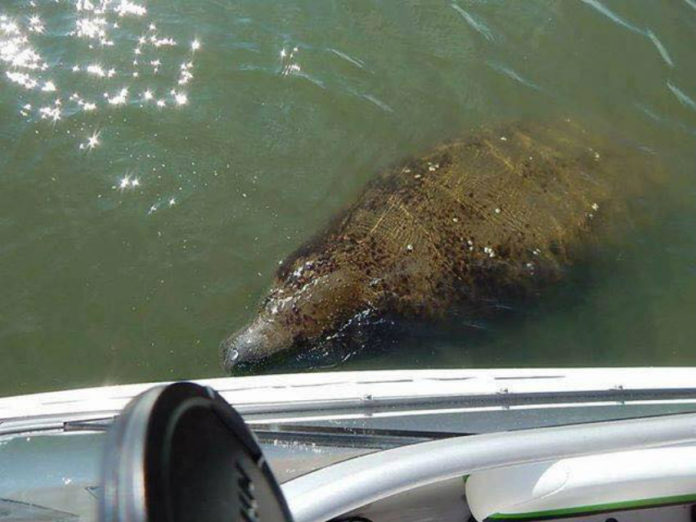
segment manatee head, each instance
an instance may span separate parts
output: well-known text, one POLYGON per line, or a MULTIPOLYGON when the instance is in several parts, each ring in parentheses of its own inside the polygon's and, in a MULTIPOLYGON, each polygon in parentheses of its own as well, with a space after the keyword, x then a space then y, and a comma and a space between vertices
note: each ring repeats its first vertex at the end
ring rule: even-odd
POLYGON ((296 254, 283 263, 277 272, 270 290, 263 301, 254 320, 223 341, 221 345, 223 365, 228 372, 239 363, 255 363, 286 350, 309 346, 315 346, 321 341, 337 335, 346 324, 366 313, 370 309, 369 279, 350 263, 337 261, 336 256, 321 251, 296 254))

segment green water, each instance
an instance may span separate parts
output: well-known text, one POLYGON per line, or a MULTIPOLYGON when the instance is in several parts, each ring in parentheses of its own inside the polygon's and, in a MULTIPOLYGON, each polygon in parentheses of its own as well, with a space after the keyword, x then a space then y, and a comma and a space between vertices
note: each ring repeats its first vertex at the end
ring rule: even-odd
POLYGON ((499 321, 490 321, 473 337, 439 335, 384 352, 362 353, 339 368, 631 365, 693 365, 696 354, 696 8, 695 0, 599 2, 493 1, 366 1, 152 0, 148 1, 3 0, 0 11, 0 395, 90 385, 219 375, 218 342, 250 318, 278 263, 358 194, 362 186, 379 168, 478 125, 553 114, 580 115, 602 123, 616 134, 654 150, 669 172, 668 186, 642 200, 649 219, 637 223, 621 245, 603 253, 579 284, 564 285, 551 297, 499 321))

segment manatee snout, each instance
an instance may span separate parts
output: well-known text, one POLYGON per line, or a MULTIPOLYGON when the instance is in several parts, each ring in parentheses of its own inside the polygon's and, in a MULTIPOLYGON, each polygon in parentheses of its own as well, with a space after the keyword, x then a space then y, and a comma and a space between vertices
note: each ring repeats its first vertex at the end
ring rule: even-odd
POLYGON ((365 286, 362 275, 355 271, 336 269, 333 262, 318 262, 311 256, 298 256, 283 269, 279 271, 275 280, 252 322, 223 341, 221 345, 222 364, 227 372, 241 364, 259 362, 283 351, 287 352, 308 346, 315 347, 328 337, 335 336, 343 326, 368 306, 362 294, 365 286))
POLYGON ((254 363, 262 360, 285 348, 291 340, 285 338, 281 328, 275 322, 262 317, 258 317, 252 322, 224 340, 220 345, 222 361, 225 370, 229 372, 237 365, 245 363, 254 363))
POLYGON ((237 334, 232 335, 223 340, 220 345, 221 360, 225 371, 229 372, 239 363, 246 359, 242 354, 251 353, 254 351, 252 347, 257 343, 252 335, 245 335, 246 332, 242 331, 239 335, 237 334))
POLYGON ((221 362, 223 367, 226 372, 230 372, 234 367, 237 363, 239 356, 239 351, 236 347, 233 338, 227 338, 220 343, 220 350, 221 362))

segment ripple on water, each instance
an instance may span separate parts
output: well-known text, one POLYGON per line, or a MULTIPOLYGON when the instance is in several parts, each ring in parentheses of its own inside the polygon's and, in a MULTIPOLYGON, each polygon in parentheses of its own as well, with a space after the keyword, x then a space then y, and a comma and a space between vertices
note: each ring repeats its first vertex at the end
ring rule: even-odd
POLYGON ((494 41, 495 39, 494 35, 490 28, 483 22, 479 20, 473 16, 471 14, 455 3, 452 3, 451 5, 453 9, 457 11, 462 17, 473 29, 481 34, 485 38, 490 41, 494 41))
MULTIPOLYGON (((674 67, 674 62, 670 54, 665 46, 653 31, 649 28, 641 28, 634 24, 626 20, 614 12, 597 0, 582 0, 583 3, 593 8, 616 24, 629 30, 635 33, 646 37, 652 42, 663 61, 670 67, 674 67)), ((686 0, 687 3, 692 2, 695 6, 694 0, 686 0)))
POLYGON ((690 97, 680 89, 674 85, 671 81, 667 81, 667 86, 669 89, 679 101, 679 102, 688 107, 696 111, 696 101, 690 97))

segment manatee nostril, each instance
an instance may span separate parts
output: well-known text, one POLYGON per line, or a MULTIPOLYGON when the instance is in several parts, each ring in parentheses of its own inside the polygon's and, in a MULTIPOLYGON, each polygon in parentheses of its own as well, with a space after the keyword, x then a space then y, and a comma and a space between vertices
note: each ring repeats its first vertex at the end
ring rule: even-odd
POLYGON ((222 356, 222 360, 224 369, 229 372, 234 368, 240 356, 239 351, 236 349, 225 345, 222 356))
POLYGON ((220 345, 220 349, 222 364, 226 371, 230 371, 235 365, 240 356, 239 351, 234 346, 236 345, 229 339, 225 339, 220 345))

